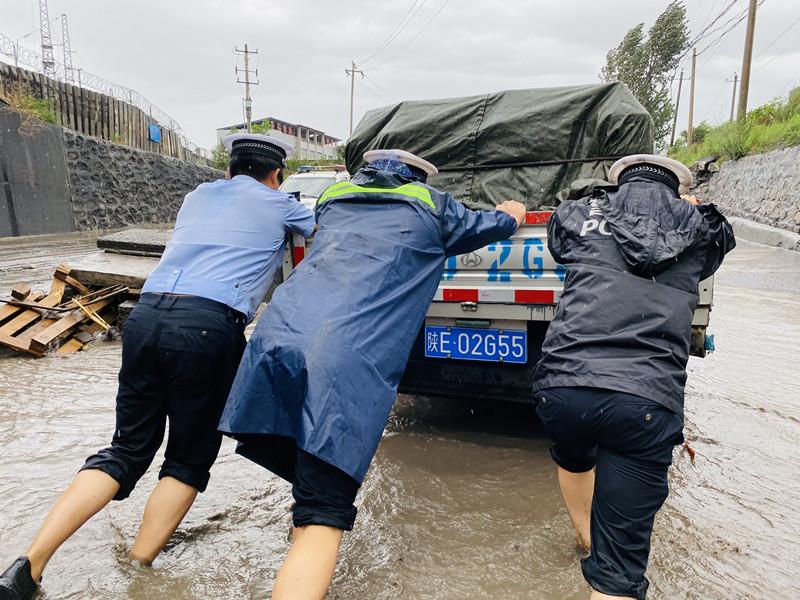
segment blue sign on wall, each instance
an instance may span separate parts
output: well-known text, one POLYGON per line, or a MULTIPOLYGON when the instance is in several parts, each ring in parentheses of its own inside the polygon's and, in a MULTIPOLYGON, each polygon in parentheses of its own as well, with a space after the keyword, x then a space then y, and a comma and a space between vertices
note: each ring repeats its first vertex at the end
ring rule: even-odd
POLYGON ((149 138, 152 142, 157 143, 161 143, 161 128, 156 124, 149 124, 148 128, 149 134, 149 138))

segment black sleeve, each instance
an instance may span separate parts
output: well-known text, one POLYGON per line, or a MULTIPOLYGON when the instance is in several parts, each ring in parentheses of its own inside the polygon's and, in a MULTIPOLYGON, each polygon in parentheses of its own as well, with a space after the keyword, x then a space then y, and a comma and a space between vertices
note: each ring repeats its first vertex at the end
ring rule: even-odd
POLYGON ((567 250, 567 246, 565 242, 565 231, 561 223, 558 209, 549 218, 547 224, 547 244, 551 255, 557 263, 563 264, 563 255, 567 250))
POLYGON ((708 226, 707 243, 707 255, 701 278, 704 279, 714 274, 720 267, 726 254, 735 248, 736 244, 733 228, 719 211, 714 204, 697 205, 697 210, 702 214, 708 226))

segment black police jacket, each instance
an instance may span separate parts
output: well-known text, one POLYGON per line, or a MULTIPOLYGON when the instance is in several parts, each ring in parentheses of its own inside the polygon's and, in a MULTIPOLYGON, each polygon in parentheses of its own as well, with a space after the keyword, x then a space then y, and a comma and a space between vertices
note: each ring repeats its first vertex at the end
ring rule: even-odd
POLYGON ((736 247, 732 227, 714 205, 695 206, 677 196, 666 184, 637 177, 619 187, 596 188, 592 196, 562 203, 548 221, 548 246, 555 260, 566 266, 564 289, 554 320, 550 324, 535 373, 534 392, 545 388, 579 386, 604 388, 647 397, 682 415, 692 319, 698 300, 698 282, 717 271, 726 253, 736 247))

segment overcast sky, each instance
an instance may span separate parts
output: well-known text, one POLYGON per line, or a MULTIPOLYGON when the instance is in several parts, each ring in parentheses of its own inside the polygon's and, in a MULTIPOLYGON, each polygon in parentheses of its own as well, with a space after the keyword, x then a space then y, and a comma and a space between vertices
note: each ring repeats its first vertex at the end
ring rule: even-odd
MULTIPOLYGON (((510 0, 490 2, 474 0, 404 0, 389 1, 319 0, 141 0, 132 3, 101 0, 48 0, 51 19, 67 13, 75 65, 136 90, 180 122, 191 141, 208 148, 215 143, 215 129, 242 121, 243 86, 236 84, 234 46, 257 48, 260 85, 254 90, 254 118, 268 115, 320 129, 343 139, 348 133, 349 81, 343 73, 353 59, 368 78, 357 77, 355 91, 355 122, 369 109, 402 100, 468 95, 517 88, 596 83, 607 51, 617 45, 628 29, 642 21, 648 27, 666 6, 667 0, 510 0), (385 42, 413 6, 412 17, 386 46, 385 42)), ((800 0, 764 0, 757 17, 750 108, 800 86, 800 0)), ((733 74, 740 71, 745 22, 699 57, 695 119, 718 123, 729 118, 733 74)), ((39 53, 38 0, 0 0, 0 33, 16 39, 36 30, 21 43, 39 53)), ((746 9, 747 0, 685 0, 692 32, 697 33, 731 1, 736 4, 720 24, 746 9)), ((687 96, 683 96, 678 129, 686 129, 687 96)), ((55 41, 60 42, 60 22, 53 25, 55 41)), ((718 36, 712 35, 697 46, 701 50, 718 36)), ((56 59, 62 61, 60 48, 56 48, 56 59)))

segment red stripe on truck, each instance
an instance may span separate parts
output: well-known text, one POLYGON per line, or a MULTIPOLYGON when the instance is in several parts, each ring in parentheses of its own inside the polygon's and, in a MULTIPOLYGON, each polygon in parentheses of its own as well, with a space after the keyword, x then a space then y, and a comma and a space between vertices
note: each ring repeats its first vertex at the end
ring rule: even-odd
POLYGON ((305 246, 296 246, 292 245, 292 258, 295 267, 303 260, 305 253, 305 246))
POLYGON ((554 304, 554 290, 515 290, 515 303, 536 304, 554 304))
POLYGON ((478 289, 443 289, 443 301, 448 302, 478 302, 478 289))
POLYGON ((531 225, 542 224, 546 224, 548 219, 552 215, 552 211, 537 211, 535 212, 526 212, 525 224, 531 225))

